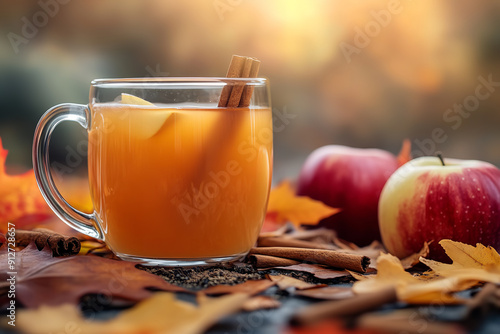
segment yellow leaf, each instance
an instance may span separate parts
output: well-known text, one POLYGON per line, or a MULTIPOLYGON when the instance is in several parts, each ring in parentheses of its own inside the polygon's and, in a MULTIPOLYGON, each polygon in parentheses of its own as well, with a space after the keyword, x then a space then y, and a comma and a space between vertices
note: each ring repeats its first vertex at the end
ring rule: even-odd
POLYGON ((41 307, 35 310, 23 310, 18 313, 18 325, 21 330, 29 334, 61 333, 76 330, 81 334, 106 334, 110 333, 131 334, 181 333, 186 334, 202 333, 219 319, 239 310, 248 298, 248 295, 238 293, 216 298, 203 298, 199 303, 198 307, 190 303, 175 299, 175 294, 159 292, 152 297, 121 313, 116 317, 108 321, 90 321, 84 318, 77 307, 72 305, 64 305, 56 307, 41 307), (68 326, 74 328, 69 330, 68 326))
POLYGON ((315 225, 322 219, 330 216, 340 211, 340 209, 330 207, 319 201, 310 198, 306 196, 296 196, 289 181, 284 181, 272 190, 269 199, 267 214, 273 218, 274 222, 279 223, 284 223, 289 221, 298 226, 302 224, 315 225))
POLYGON ((353 289, 354 293, 362 293, 373 292, 383 288, 395 287, 400 300, 415 304, 426 303, 440 303, 447 304, 462 303, 463 300, 453 297, 452 293, 470 288, 482 281, 500 284, 500 255, 491 247, 487 247, 478 243, 476 247, 449 240, 443 240, 439 243, 445 250, 449 257, 453 260, 453 264, 445 264, 420 257, 420 261, 430 267, 432 271, 426 276, 416 277, 405 271, 399 259, 389 254, 381 254, 377 261, 377 275, 359 277, 359 275, 352 275, 359 281, 354 284, 353 289))
POLYGON ((461 290, 464 286, 460 285, 461 281, 446 280, 442 279, 430 282, 414 276, 404 270, 403 266, 398 258, 389 254, 381 254, 377 260, 377 275, 363 276, 362 280, 358 275, 353 276, 360 281, 354 284, 353 291, 358 294, 374 292, 391 287, 396 289, 399 300, 415 304, 422 304, 438 302, 449 304, 454 304, 462 301, 450 295, 451 292, 461 290))
POLYGON ((431 275, 438 277, 444 277, 458 280, 465 286, 472 286, 480 282, 488 282, 500 284, 500 256, 494 248, 485 246, 479 243, 474 246, 469 245, 447 239, 442 239, 439 244, 445 249, 447 254, 452 260, 453 264, 447 264, 423 258, 419 260, 431 269, 431 275))
POLYGON ((439 243, 444 249, 446 253, 452 260, 454 264, 446 264, 435 261, 422 258, 419 260, 433 270, 437 274, 443 276, 448 276, 455 271, 466 268, 488 269, 491 271, 495 268, 500 271, 500 256, 494 248, 490 247, 486 247, 480 243, 476 244, 476 247, 447 239, 443 239, 439 243))
MULTIPOLYGON (((353 289, 354 293, 367 293, 394 286, 397 288, 399 286, 405 286, 409 284, 415 284, 421 282, 409 273, 405 271, 399 259, 393 255, 384 253, 379 256, 377 260, 377 274, 374 276, 363 276, 367 279, 360 280, 354 284, 353 289)), ((357 279, 360 277, 353 276, 357 279)))

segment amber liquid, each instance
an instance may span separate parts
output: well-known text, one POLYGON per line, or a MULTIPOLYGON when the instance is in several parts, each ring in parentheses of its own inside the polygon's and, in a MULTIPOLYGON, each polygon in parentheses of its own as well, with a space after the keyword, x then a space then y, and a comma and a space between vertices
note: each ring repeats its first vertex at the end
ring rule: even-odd
POLYGON ((186 259, 225 257, 247 252, 255 243, 265 215, 272 173, 272 118, 270 109, 228 108, 199 109, 191 108, 166 108, 112 104, 91 104, 92 120, 89 135, 89 175, 92 198, 97 219, 102 228, 106 242, 115 253, 149 258, 186 259))

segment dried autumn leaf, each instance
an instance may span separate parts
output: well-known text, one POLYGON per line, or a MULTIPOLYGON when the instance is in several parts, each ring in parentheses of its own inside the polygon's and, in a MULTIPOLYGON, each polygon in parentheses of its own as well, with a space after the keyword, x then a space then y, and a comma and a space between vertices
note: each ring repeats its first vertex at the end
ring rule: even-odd
POLYGON ((316 299, 327 300, 337 300, 349 298, 353 297, 354 295, 350 287, 338 287, 328 286, 330 287, 325 287, 302 290, 295 291, 294 294, 297 295, 316 299))
POLYGON ((370 262, 369 267, 375 269, 376 267, 376 261, 381 253, 385 251, 385 249, 381 243, 377 241, 373 241, 371 244, 360 248, 356 246, 356 248, 352 248, 347 245, 338 251, 344 252, 349 254, 353 254, 362 255, 370 258, 370 262))
POLYGON ((419 252, 412 254, 407 257, 403 259, 401 259, 401 262, 404 268, 407 269, 411 268, 420 262, 420 258, 425 258, 429 253, 429 248, 430 242, 424 242, 424 244, 422 248, 419 252))
POLYGON ((463 302, 452 296, 451 293, 471 287, 470 281, 462 281, 454 278, 427 280, 416 277, 405 271, 399 259, 389 254, 381 254, 377 260, 377 275, 366 276, 355 273, 350 273, 359 281, 354 283, 353 290, 356 294, 371 293, 392 287, 396 288, 398 299, 410 303, 419 304, 432 303, 436 301, 448 304, 453 304, 463 302))
POLYGON ((296 196, 294 191, 289 181, 284 181, 272 190, 270 196, 268 205, 267 214, 271 219, 271 221, 277 224, 282 224, 288 221, 299 227, 302 224, 315 225, 322 219, 330 216, 340 211, 340 209, 330 207, 319 201, 310 198, 306 196, 296 196))
POLYGON ((359 281, 354 284, 353 289, 355 293, 366 293, 373 292, 394 286, 405 286, 411 284, 418 284, 420 280, 404 270, 399 259, 393 255, 387 254, 381 254, 377 260, 377 274, 374 276, 366 276, 355 273, 350 273, 359 281))
POLYGON ((289 276, 283 275, 268 275, 268 278, 272 281, 276 283, 281 290, 285 290, 289 288, 294 288, 298 290, 303 290, 321 287, 325 287, 325 284, 319 284, 309 283, 289 276))
POLYGON ((271 287, 275 285, 276 283, 270 280, 267 279, 263 280, 249 280, 243 283, 235 285, 222 285, 212 286, 207 288, 202 291, 204 294, 211 295, 217 295, 237 293, 244 293, 250 295, 255 295, 266 290, 271 287))
POLYGON ((500 256, 494 248, 485 246, 478 243, 476 247, 446 239, 440 241, 440 245, 444 248, 449 257, 453 260, 453 264, 447 264, 422 258, 419 260, 424 264, 431 268, 433 274, 439 277, 445 277, 445 279, 456 282, 456 284, 466 288, 474 285, 480 282, 500 283, 500 256))
POLYGON ((448 276, 452 275, 458 271, 464 269, 484 269, 484 270, 500 272, 500 256, 494 248, 485 246, 479 243, 475 245, 476 247, 447 239, 443 239, 439 243, 453 262, 453 264, 447 264, 423 258, 420 258, 420 261, 432 269, 437 274, 443 276, 448 276))
POLYGON ((0 139, 0 230, 4 228, 8 222, 15 223, 17 228, 21 228, 29 224, 47 219, 52 215, 52 211, 48 206, 42 196, 38 188, 33 170, 27 172, 20 175, 6 175, 5 163, 8 151, 3 148, 1 138, 0 139))
POLYGON ((36 310, 24 310, 19 312, 18 319, 18 325, 20 329, 29 334, 64 333, 68 331, 68 323, 81 334, 101 334, 110 333, 133 334, 179 333, 188 334, 202 333, 219 319, 239 310, 248 298, 246 294, 234 294, 217 298, 204 298, 199 301, 199 306, 176 299, 173 293, 156 293, 150 298, 145 300, 134 307, 121 313, 110 321, 90 321, 84 318, 77 307, 73 305, 64 305, 57 307, 51 307, 43 306, 36 310))
MULTIPOLYGON (((133 302, 148 298, 152 293, 147 287, 168 291, 187 291, 184 289, 168 283, 158 276, 149 273, 135 268, 136 263, 106 259, 94 256, 78 256, 63 258, 54 258, 51 251, 46 248, 39 252, 33 243, 16 253, 16 300, 28 308, 38 307, 42 305, 57 305, 65 303, 77 304, 82 296, 92 293, 115 297, 133 302)), ((8 285, 6 270, 0 273, 0 291, 8 285)), ((7 249, 4 245, 0 250, 0 263, 7 263, 7 249)))
POLYGON ((344 270, 338 270, 324 267, 324 266, 312 264, 303 263, 301 264, 283 267, 275 267, 275 269, 298 271, 307 272, 313 274, 316 278, 323 279, 330 279, 348 276, 349 275, 348 271, 344 270))
POLYGON ((250 312, 263 309, 273 309, 278 308, 281 306, 281 302, 269 296, 256 296, 249 299, 244 303, 242 307, 243 311, 250 312))

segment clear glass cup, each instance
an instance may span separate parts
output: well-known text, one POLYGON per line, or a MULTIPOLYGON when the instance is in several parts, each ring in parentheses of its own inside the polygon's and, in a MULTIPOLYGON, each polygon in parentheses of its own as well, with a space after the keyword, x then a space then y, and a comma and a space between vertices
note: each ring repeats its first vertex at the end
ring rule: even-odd
POLYGON ((132 79, 102 79, 91 82, 89 105, 62 104, 49 109, 41 118, 35 132, 33 148, 33 161, 36 178, 42 194, 52 209, 65 223, 82 233, 103 240, 118 257, 151 265, 199 265, 236 260, 246 255, 256 241, 265 215, 272 177, 272 118, 268 83, 266 79, 190 78, 136 78, 132 79), (93 213, 84 213, 72 207, 61 195, 55 186, 50 170, 48 151, 50 136, 56 125, 63 121, 76 121, 88 131, 88 159, 89 183, 94 209, 93 213), (217 107, 222 88, 241 86, 251 87, 253 93, 248 107, 217 107))

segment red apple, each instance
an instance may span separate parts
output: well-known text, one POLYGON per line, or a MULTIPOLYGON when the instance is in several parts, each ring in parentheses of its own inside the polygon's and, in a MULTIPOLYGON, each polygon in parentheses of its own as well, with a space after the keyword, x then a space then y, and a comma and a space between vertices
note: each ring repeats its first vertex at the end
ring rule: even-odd
POLYGON ((429 257, 441 261, 449 261, 438 242, 445 238, 473 245, 480 243, 500 250, 500 170, 491 164, 479 161, 469 160, 445 159, 443 163, 436 157, 422 157, 413 160, 400 167, 388 180, 381 194, 379 205, 379 218, 381 234, 384 245, 389 252, 401 258, 419 250, 425 241, 432 241, 429 257))
MULTIPOLYGON (((399 166, 398 158, 389 152, 377 149, 361 149, 335 145, 328 145, 320 148, 312 152, 303 166, 299 177, 297 191, 298 195, 304 195, 320 201, 332 207, 341 208, 341 212, 323 220, 317 225, 334 229, 340 238, 353 242, 361 247, 375 240, 380 240, 380 236, 378 224, 378 202, 381 191, 388 178, 399 166)), ((399 159, 405 159, 403 163, 409 160, 410 143, 406 141, 399 159), (409 158, 402 158, 404 152, 409 158)))

